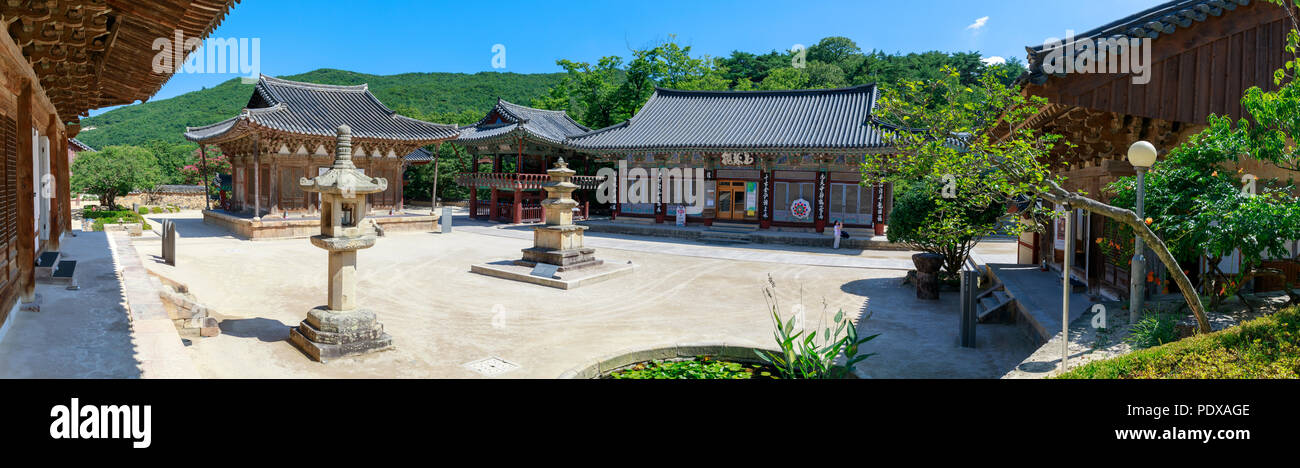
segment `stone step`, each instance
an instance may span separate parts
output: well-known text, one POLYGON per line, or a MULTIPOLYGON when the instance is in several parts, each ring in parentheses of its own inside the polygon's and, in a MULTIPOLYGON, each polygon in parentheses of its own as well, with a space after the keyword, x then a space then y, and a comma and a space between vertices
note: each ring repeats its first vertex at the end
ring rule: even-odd
POLYGON ((720 232, 752 233, 758 230, 759 226, 754 224, 726 223, 714 222, 707 231, 720 232))
POLYGON ((752 234, 750 233, 722 232, 716 231, 705 231, 700 234, 701 239, 707 238, 726 239, 745 241, 752 241, 752 234))
POLYGON ((38 283, 45 284, 59 284, 69 286, 69 289, 73 289, 76 284, 75 277, 75 273, 77 261, 73 260, 64 260, 58 262, 57 266, 49 276, 42 279, 38 277, 38 283))
POLYGON ((58 265, 61 253, 57 251, 50 251, 43 253, 37 257, 34 274, 36 280, 40 281, 50 279, 58 265))
POLYGON ((978 302, 977 311, 978 322, 985 323, 999 317, 1002 319, 1006 318, 1005 310, 1010 306, 1013 299, 1001 286, 982 294, 978 302))
POLYGON ((37 258, 36 265, 38 267, 52 268, 56 266, 62 254, 58 251, 49 251, 44 253, 43 253, 37 258))
POLYGON ((751 243, 752 239, 747 235, 738 235, 727 233, 711 233, 706 231, 705 233, 702 233, 698 239, 700 242, 711 243, 747 244, 751 243))

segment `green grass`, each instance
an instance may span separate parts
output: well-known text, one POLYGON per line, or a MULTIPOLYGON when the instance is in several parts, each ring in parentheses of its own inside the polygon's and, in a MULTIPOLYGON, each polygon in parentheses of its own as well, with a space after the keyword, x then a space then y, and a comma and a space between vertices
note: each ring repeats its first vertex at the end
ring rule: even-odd
POLYGON ((629 368, 612 373, 609 377, 615 379, 778 379, 775 369, 759 364, 745 364, 727 361, 720 361, 704 355, 688 361, 655 361, 638 364, 629 368))
MULTIPOLYGON (((138 212, 128 209, 122 209, 120 210, 83 211, 83 217, 94 220, 92 227, 92 231, 103 231, 106 224, 138 223, 142 224, 142 229, 151 231, 151 227, 138 212)), ((142 208, 141 211, 148 211, 142 208)))
POLYGON ((1274 314, 1256 319, 1236 327, 1207 335, 1199 335, 1171 343, 1136 351, 1126 355, 1087 364, 1063 374, 1058 378, 1077 379, 1141 379, 1164 378, 1227 379, 1244 378, 1259 379, 1300 378, 1300 307, 1293 307, 1274 314))

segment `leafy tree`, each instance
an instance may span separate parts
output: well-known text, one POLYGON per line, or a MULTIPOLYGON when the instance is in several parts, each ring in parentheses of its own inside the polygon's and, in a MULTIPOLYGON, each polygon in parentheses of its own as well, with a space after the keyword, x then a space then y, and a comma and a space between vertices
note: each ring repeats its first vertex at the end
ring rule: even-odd
MULTIPOLYGON (((1018 196, 1027 195, 1065 206, 1084 209, 1128 226, 1150 246, 1170 272, 1196 317, 1201 332, 1208 333, 1210 328, 1201 299, 1165 244, 1133 211, 1110 205, 1062 188, 1060 176, 1054 175, 1047 161, 1052 149, 1062 141, 1060 135, 1046 134, 1018 125, 1048 104, 1045 98, 1025 95, 1000 72, 978 74, 975 85, 964 85, 961 70, 945 66, 942 79, 927 82, 907 81, 882 93, 879 116, 894 126, 888 137, 899 152, 892 155, 868 154, 863 165, 866 182, 881 182, 903 180, 950 180, 956 196, 969 206, 983 206, 1008 202, 1018 196), (998 131, 1007 128, 1013 129, 1003 134, 998 131)), ((1025 214, 1031 219, 1047 216, 1047 208, 1031 203, 1025 214)), ((1033 227, 1022 217, 1010 230, 1016 234, 1033 227)))
POLYGON ((773 51, 760 55, 734 50, 730 56, 718 59, 718 65, 723 71, 723 77, 733 84, 734 89, 742 89, 742 81, 747 81, 751 84, 763 81, 771 71, 792 66, 792 57, 790 53, 773 51))
POLYGON ((183 184, 185 177, 182 173, 182 168, 192 163, 194 159, 191 154, 195 149, 195 144, 175 143, 160 139, 156 139, 143 143, 142 147, 152 152, 158 162, 161 177, 160 184, 183 184))
POLYGON ((917 250, 942 255, 944 259, 943 267, 948 278, 956 278, 974 246, 983 237, 997 232, 1000 218, 1007 212, 1005 204, 996 203, 979 206, 973 206, 966 203, 968 199, 955 198, 949 199, 941 196, 941 184, 934 181, 923 181, 895 188, 898 190, 887 236, 890 242, 901 242, 911 244, 917 250))
POLYGON ((818 88, 827 89, 845 87, 847 84, 846 76, 843 70, 838 66, 834 64, 814 60, 809 62, 805 71, 808 78, 808 88, 818 88))
POLYGON ((155 156, 147 149, 139 147, 119 145, 105 148, 98 152, 80 152, 71 169, 70 183, 73 190, 98 195, 103 206, 113 207, 117 196, 127 194, 134 190, 151 190, 162 179, 155 156))
POLYGON ((228 158, 218 148, 210 147, 206 153, 206 158, 196 149, 191 156, 192 163, 182 167, 180 171, 183 179, 180 183, 194 185, 208 184, 210 193, 217 194, 221 188, 218 184, 218 175, 232 175, 233 168, 228 158))
POLYGON ((821 39, 816 45, 808 47, 807 52, 807 57, 809 61, 819 61, 828 64, 840 65, 858 56, 861 56, 861 50, 854 41, 846 37, 838 36, 832 36, 821 39))
POLYGON ((807 72, 803 69, 791 68, 781 68, 771 72, 765 79, 757 84, 757 89, 764 90, 776 90, 803 89, 808 86, 810 79, 807 72))

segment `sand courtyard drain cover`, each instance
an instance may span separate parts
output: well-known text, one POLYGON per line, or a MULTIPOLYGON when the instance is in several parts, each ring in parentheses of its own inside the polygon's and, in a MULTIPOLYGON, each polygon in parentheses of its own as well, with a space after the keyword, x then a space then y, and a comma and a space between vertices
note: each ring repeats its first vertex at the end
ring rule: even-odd
POLYGON ((490 357, 463 364, 462 366, 470 370, 485 376, 493 376, 505 373, 519 368, 519 365, 509 362, 497 357, 490 357))

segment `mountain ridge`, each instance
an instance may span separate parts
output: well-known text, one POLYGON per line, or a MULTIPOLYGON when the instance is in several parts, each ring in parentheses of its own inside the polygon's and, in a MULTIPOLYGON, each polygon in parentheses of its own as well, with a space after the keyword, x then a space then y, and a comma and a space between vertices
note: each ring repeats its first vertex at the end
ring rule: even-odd
MULTIPOLYGON (((391 109, 409 117, 449 124, 466 124, 475 122, 494 105, 498 97, 513 102, 529 103, 534 98, 542 95, 562 80, 564 73, 526 74, 496 72, 460 73, 438 72, 416 72, 388 75, 375 75, 336 69, 323 68, 304 73, 277 77, 283 79, 333 85, 352 85, 367 84, 370 91, 391 109)), ((129 105, 80 120, 83 130, 76 138, 95 148, 121 144, 140 145, 153 140, 159 140, 175 144, 188 143, 182 135, 186 127, 209 125, 234 116, 243 109, 252 93, 254 85, 242 83, 240 78, 233 78, 213 87, 205 88, 165 99, 129 105)))

